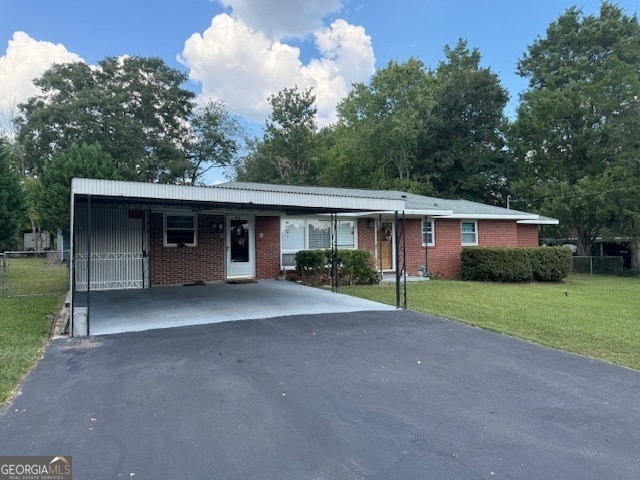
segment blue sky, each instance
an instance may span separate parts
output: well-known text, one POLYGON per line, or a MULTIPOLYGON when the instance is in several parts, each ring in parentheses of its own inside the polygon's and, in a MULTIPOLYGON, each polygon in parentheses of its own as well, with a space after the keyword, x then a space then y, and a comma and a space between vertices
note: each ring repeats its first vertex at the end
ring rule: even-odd
MULTIPOLYGON (((252 121, 262 123, 268 112, 266 97, 287 86, 313 87, 317 97, 320 123, 329 123, 335 119, 335 105, 348 91, 352 82, 367 81, 376 68, 384 67, 390 60, 403 61, 414 56, 433 68, 442 60, 444 45, 456 45, 458 38, 466 38, 470 47, 480 49, 484 64, 496 72, 513 98, 506 113, 512 116, 518 95, 527 84, 515 74, 517 61, 537 36, 544 36, 547 26, 569 7, 577 5, 587 13, 597 13, 601 2, 594 0, 397 0, 393 1, 370 0, 116 0, 95 2, 84 0, 0 0, 0 113, 6 118, 11 107, 35 92, 30 82, 54 62, 81 60, 93 64, 107 56, 135 55, 159 57, 190 76, 189 86, 203 101, 209 98, 223 99, 233 112, 252 121)), ((636 14, 640 1, 621 0, 617 3, 630 14, 636 14)))

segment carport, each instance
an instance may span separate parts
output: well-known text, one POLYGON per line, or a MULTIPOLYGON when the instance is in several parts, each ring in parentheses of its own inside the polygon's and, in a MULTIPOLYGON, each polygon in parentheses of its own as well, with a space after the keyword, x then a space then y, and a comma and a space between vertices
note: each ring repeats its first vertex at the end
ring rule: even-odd
MULTIPOLYGON (((397 218, 404 211, 406 198, 396 192, 388 192, 256 184, 224 184, 212 187, 150 184, 94 179, 72 179, 71 217, 71 332, 78 336, 246 318, 260 318, 271 315, 269 304, 281 315, 376 309, 373 303, 351 308, 337 296, 314 303, 297 297, 299 290, 267 287, 266 282, 282 276, 280 253, 280 219, 289 215, 324 214, 337 225, 337 215, 371 211, 391 213, 397 218), (288 303, 292 309, 289 314, 280 307, 288 303)), ((337 238, 331 238, 331 248, 337 250, 337 238)), ((335 275, 330 289, 337 294, 335 275)), ((398 294, 396 307, 401 306, 398 294)))

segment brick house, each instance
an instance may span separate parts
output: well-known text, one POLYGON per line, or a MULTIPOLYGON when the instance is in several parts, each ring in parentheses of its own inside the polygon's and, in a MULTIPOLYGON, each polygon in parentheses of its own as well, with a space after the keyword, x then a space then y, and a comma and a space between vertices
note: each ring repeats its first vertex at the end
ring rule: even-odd
POLYGON ((538 246, 538 224, 557 224, 557 220, 528 213, 459 200, 447 200, 399 192, 243 183, 228 183, 212 187, 196 187, 85 179, 74 179, 72 185, 73 291, 150 288, 155 286, 226 281, 237 279, 266 279, 279 277, 295 268, 295 253, 300 250, 331 247, 364 249, 371 252, 378 270, 384 275, 404 269, 408 275, 420 275, 422 265, 431 273, 442 278, 460 278, 460 251, 468 245, 502 246, 538 246))

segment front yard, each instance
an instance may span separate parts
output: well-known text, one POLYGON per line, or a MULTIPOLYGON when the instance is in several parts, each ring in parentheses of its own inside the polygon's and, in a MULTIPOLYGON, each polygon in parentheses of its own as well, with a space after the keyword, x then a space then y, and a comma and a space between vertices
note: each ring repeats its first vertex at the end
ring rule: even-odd
POLYGON ((13 390, 42 354, 44 349, 48 342, 52 321, 46 316, 50 313, 59 313, 63 299, 60 295, 47 295, 49 296, 0 298, 0 405, 9 398, 13 390))
MULTIPOLYGON (((407 284, 407 301, 409 309, 445 317, 536 343, 635 368, 640 370, 640 279, 573 274, 562 283, 554 284, 503 284, 436 280, 407 284)), ((367 287, 343 287, 340 291, 352 295, 395 305, 395 284, 367 287)))

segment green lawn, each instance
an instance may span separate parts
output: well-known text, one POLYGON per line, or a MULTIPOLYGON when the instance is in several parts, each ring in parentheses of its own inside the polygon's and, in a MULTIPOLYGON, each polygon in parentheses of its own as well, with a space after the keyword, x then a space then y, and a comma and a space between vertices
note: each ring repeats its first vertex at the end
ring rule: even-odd
MULTIPOLYGON (((541 344, 634 368, 640 370, 640 279, 604 276, 571 275, 562 284, 499 284, 440 280, 407 284, 407 301, 409 309, 444 317, 541 344)), ((395 285, 382 285, 367 287, 343 287, 340 292, 395 305, 395 285)))
POLYGON ((60 262, 53 264, 47 264, 46 258, 38 257, 32 258, 6 258, 7 263, 6 290, 0 294, 10 296, 64 293, 68 289, 69 279, 69 271, 66 263, 60 262))
POLYGON ((59 313, 64 298, 58 294, 49 296, 0 298, 0 405, 10 396, 13 390, 42 354, 44 347, 48 344, 51 322, 46 315, 50 313, 59 313))

